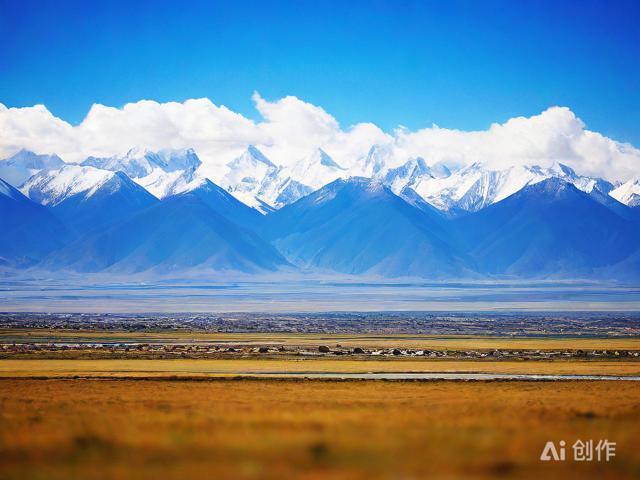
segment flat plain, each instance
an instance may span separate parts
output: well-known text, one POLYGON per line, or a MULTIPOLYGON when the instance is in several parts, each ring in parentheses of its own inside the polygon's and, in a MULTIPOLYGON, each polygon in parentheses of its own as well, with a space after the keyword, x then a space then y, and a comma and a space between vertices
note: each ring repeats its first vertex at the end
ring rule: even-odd
POLYGON ((637 478, 640 473, 640 452, 637 448, 637 435, 640 430, 640 390, 637 382, 389 382, 377 381, 337 382, 329 381, 237 380, 189 381, 66 379, 0 379, 0 478, 22 479, 115 478, 310 478, 637 478), (540 462, 539 457, 546 440, 565 441, 571 446, 576 440, 605 439, 616 442, 616 456, 608 462, 540 462))
POLYGON ((566 478, 639 478, 640 454, 636 448, 640 422, 640 382, 631 380, 479 381, 403 381, 282 378, 290 373, 451 373, 640 376, 640 340, 636 335, 576 336, 433 335, 392 333, 366 333, 222 332, 152 329, 142 331, 50 328, 16 329, 0 329, 0 479, 273 478, 566 478), (616 456, 609 461, 575 462, 570 456, 566 462, 542 462, 538 459, 546 441, 565 442, 609 440, 616 443, 616 456))

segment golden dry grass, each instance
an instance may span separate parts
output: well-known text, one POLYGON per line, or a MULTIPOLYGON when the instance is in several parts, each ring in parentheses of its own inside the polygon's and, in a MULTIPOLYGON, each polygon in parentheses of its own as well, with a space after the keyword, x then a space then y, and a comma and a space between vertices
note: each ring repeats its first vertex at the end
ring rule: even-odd
POLYGON ((312 346, 325 345, 334 346, 338 344, 348 347, 386 348, 390 347, 439 350, 474 349, 480 350, 501 349, 534 349, 547 350, 570 349, 617 349, 640 350, 640 337, 585 338, 581 337, 541 337, 537 338, 452 335, 442 336, 425 335, 379 334, 301 334, 279 333, 217 333, 195 332, 132 332, 57 330, 38 329, 0 329, 0 341, 48 341, 52 339, 69 342, 82 341, 139 342, 195 342, 249 344, 270 344, 300 346, 312 346))
POLYGON ((0 377, 61 377, 84 376, 137 377, 165 377, 169 376, 204 377, 247 375, 254 373, 320 372, 357 373, 378 372, 448 372, 524 374, 564 374, 640 376, 640 361, 590 360, 529 361, 507 360, 496 361, 484 360, 449 360, 425 358, 421 359, 391 357, 383 360, 322 358, 290 359, 285 360, 255 357, 248 359, 190 359, 152 360, 124 359, 76 360, 7 359, 0 360, 0 377))
POLYGON ((0 479, 103 479, 165 478, 169 479, 250 478, 282 479, 371 478, 639 478, 640 464, 637 436, 640 431, 640 385, 634 382, 470 383, 244 381, 60 380, 0 379, 0 479), (538 458, 546 440, 606 439, 617 442, 617 456, 609 463, 541 463, 538 458))

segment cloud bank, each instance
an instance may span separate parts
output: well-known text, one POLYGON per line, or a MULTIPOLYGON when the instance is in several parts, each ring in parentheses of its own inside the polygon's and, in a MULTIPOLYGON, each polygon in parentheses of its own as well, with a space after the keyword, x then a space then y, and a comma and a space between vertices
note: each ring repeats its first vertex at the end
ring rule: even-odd
POLYGON ((51 114, 44 105, 21 108, 8 108, 0 103, 0 158, 5 158, 23 148, 39 153, 56 153, 68 162, 78 162, 89 156, 109 156, 124 153, 135 145, 156 150, 166 148, 194 148, 203 161, 205 173, 215 180, 224 173, 225 165, 239 154, 250 144, 256 145, 277 164, 291 165, 320 146, 344 167, 352 167, 363 159, 373 144, 382 146, 391 166, 399 165, 411 157, 421 156, 430 164, 443 163, 460 166, 481 162, 492 168, 502 168, 519 164, 548 166, 555 162, 565 163, 581 174, 604 177, 610 180, 626 180, 640 171, 640 150, 629 144, 619 142, 587 129, 585 125, 568 107, 552 107, 535 116, 514 118, 481 131, 468 131, 440 128, 436 125, 415 131, 400 127, 392 132, 385 132, 372 123, 361 123, 345 128, 330 114, 320 107, 289 96, 270 102, 254 92, 253 101, 263 120, 256 122, 206 98, 164 103, 144 100, 118 108, 95 104, 81 123, 75 127, 51 114))

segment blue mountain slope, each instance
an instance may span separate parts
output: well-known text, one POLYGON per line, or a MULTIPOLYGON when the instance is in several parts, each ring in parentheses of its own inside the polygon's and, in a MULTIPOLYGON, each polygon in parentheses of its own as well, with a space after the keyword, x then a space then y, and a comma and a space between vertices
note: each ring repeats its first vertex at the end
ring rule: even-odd
POLYGON ((169 198, 188 197, 194 197, 199 199, 216 213, 243 228, 255 231, 260 229, 264 221, 265 217, 255 209, 249 207, 235 198, 225 190, 207 179, 203 179, 199 186, 189 191, 179 194, 169 198))
POLYGON ((76 232, 83 233, 117 223, 130 216, 159 202, 156 198, 121 172, 116 172, 111 179, 102 185, 89 196, 85 192, 77 194, 66 199, 53 207, 52 211, 76 232))
POLYGON ((504 274, 520 276, 541 276, 574 277, 597 274, 598 270, 622 261, 634 252, 640 244, 638 225, 620 216, 616 212, 570 184, 556 178, 551 179, 529 186, 505 199, 478 212, 461 218, 455 221, 470 254, 475 260, 480 271, 492 274, 504 274))
POLYGON ((338 180, 303 198, 269 215, 265 234, 284 255, 293 262, 306 267, 316 267, 347 273, 371 273, 389 276, 416 276, 431 277, 462 276, 465 271, 465 265, 458 254, 452 234, 445 219, 438 213, 413 207, 379 183, 363 178, 354 178, 347 180, 338 180))
POLYGON ((0 266, 25 267, 32 265, 50 252, 62 246, 68 239, 69 233, 62 223, 44 207, 33 202, 16 189, 0 178, 0 266))
POLYGON ((410 187, 404 187, 400 193, 399 196, 408 203, 413 206, 423 211, 428 214, 432 215, 436 215, 443 218, 445 214, 429 203, 427 202, 410 187))
POLYGON ((151 270, 160 272, 181 271, 198 268, 220 271, 225 270, 252 272, 263 270, 274 270, 287 264, 274 248, 249 231, 241 228, 218 214, 195 195, 185 195, 171 198, 141 212, 116 226, 84 236, 60 251, 53 254, 42 264, 43 268, 55 270, 65 268, 88 272, 106 271, 115 272, 137 272, 151 270))
POLYGON ((589 196, 597 202, 606 207, 621 217, 629 221, 634 221, 636 222, 640 220, 640 209, 635 209, 624 204, 609 195, 604 193, 597 189, 593 189, 589 196))

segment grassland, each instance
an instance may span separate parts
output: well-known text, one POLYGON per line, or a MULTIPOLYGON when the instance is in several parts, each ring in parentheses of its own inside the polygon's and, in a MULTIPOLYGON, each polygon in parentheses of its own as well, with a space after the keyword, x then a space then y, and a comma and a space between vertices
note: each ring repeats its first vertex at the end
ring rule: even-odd
POLYGON ((76 330, 28 329, 1 329, 0 334, 0 342, 39 342, 54 341, 77 342, 144 342, 173 343, 182 342, 257 345, 312 346, 339 344, 348 347, 387 348, 391 347, 440 350, 453 349, 476 349, 480 350, 501 349, 539 349, 543 350, 566 349, 625 349, 640 350, 640 337, 581 337, 559 336, 521 337, 495 336, 389 334, 359 334, 355 335, 339 334, 277 333, 239 333, 179 332, 165 331, 147 332, 76 330))
POLYGON ((213 359, 134 360, 116 359, 84 360, 42 360, 38 359, 0 360, 0 377, 30 377, 49 378, 72 377, 159 378, 178 377, 189 378, 202 377, 207 378, 237 376, 248 376, 267 373, 310 372, 363 373, 372 372, 432 372, 530 374, 547 374, 566 375, 570 374, 599 375, 640 376, 640 361, 488 361, 425 359, 398 359, 392 358, 381 360, 364 359, 360 360, 331 358, 305 359, 255 359, 213 359))
POLYGON ((640 473, 640 452, 637 448, 637 435, 640 430, 640 389, 635 382, 461 383, 250 381, 59 380, 0 379, 0 479, 138 478, 268 478, 482 478, 637 478, 640 473), (539 462, 540 451, 546 441, 604 439, 617 442, 617 456, 608 463, 539 462))
POLYGON ((422 372, 640 376, 639 337, 584 338, 399 335, 366 335, 246 333, 87 331, 41 329, 0 331, 0 479, 231 479, 490 478, 639 478, 640 456, 636 441, 640 426, 640 381, 479 382, 327 381, 252 379, 256 375, 307 372, 365 373, 370 372, 422 372), (570 445, 578 439, 617 441, 617 455, 610 463, 540 462, 539 457, 546 440, 564 440, 570 445), (481 358, 454 357, 466 350, 485 352, 481 358), (417 350, 430 350, 444 356, 417 355, 417 350), (330 353, 318 354, 320 345, 332 347, 330 353), (364 348, 367 354, 353 354, 355 347, 364 348), (374 349, 386 349, 384 354, 374 355, 374 349), (585 356, 592 349, 600 352, 595 356, 585 356), (261 346, 269 346, 267 353, 259 353, 261 346), (54 347, 55 342, 75 347, 54 347), (389 354, 398 347, 403 354, 389 354))

